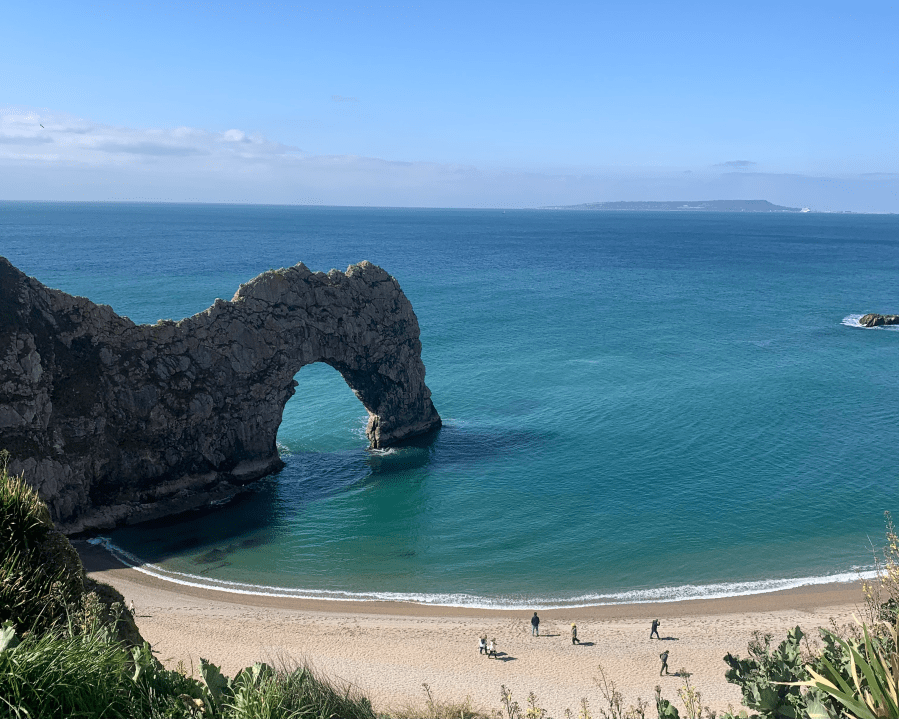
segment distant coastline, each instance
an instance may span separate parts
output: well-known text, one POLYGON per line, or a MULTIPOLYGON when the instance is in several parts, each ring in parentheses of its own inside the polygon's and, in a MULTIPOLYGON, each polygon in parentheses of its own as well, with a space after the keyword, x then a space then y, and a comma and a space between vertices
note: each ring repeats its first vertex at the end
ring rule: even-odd
POLYGON ((766 200, 709 200, 707 201, 626 201, 585 203, 576 205, 553 206, 542 209, 589 210, 614 211, 657 211, 728 212, 750 212, 807 213, 811 211, 807 208, 787 207, 774 204, 766 200))

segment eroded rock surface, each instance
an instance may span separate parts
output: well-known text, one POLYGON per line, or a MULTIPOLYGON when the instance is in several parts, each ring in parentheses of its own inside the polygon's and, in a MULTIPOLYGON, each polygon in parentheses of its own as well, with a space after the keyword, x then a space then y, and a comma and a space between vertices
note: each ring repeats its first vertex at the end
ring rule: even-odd
POLYGON ((866 327, 872 327, 888 325, 899 325, 899 315, 885 315, 870 313, 863 316, 859 319, 859 324, 866 327))
POLYGON ((180 321, 139 326, 105 306, 46 287, 0 257, 0 448, 11 452, 10 472, 22 472, 49 506, 53 520, 67 533, 145 520, 227 498, 242 486, 282 467, 275 443, 284 405, 295 392, 294 375, 306 364, 322 361, 337 369, 369 412, 367 434, 373 447, 384 447, 441 426, 425 382, 417 317, 394 277, 367 261, 341 272, 313 273, 302 264, 263 274, 240 287, 230 302, 219 299, 208 310, 180 321))

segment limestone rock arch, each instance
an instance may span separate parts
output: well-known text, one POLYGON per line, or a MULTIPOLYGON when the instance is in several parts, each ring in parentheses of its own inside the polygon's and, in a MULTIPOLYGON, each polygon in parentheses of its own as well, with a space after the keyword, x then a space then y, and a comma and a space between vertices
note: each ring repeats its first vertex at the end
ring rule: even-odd
POLYGON ((349 267, 346 272, 312 272, 302 264, 264 273, 239 288, 231 301, 217 300, 209 309, 180 321, 139 326, 102 305, 46 287, 0 258, 0 448, 11 451, 11 471, 22 471, 48 503, 54 520, 68 533, 162 516, 229 496, 241 486, 282 467, 275 441, 285 403, 296 392, 294 376, 304 365, 323 361, 338 370, 369 413, 367 432, 372 448, 384 447, 438 428, 441 422, 425 384, 417 317, 395 278, 367 261, 349 267))

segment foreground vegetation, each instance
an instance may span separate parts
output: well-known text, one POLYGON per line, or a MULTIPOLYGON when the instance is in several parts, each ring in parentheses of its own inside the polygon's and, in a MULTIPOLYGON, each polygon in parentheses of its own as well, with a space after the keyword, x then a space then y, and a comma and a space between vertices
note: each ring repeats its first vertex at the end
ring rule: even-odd
POLYGON ((214 717, 225 719, 329 719, 333 717, 376 718, 369 701, 356 692, 335 686, 304 667, 273 668, 261 663, 242 670, 232 679, 225 677, 216 665, 202 659, 197 679, 183 669, 167 670, 154 658, 149 645, 140 636, 117 591, 86 578, 76 552, 66 538, 55 530, 45 505, 21 477, 11 477, 6 470, 7 455, 0 453, 0 682, 0 718, 111 719, 121 717, 148 719, 214 717))
MULTIPOLYGON (((53 717, 80 719, 111 719, 116 717, 258 719, 290 718, 327 719, 376 719, 369 699, 355 691, 340 687, 301 666, 274 668, 258 662, 229 679, 212 663, 202 659, 197 678, 183 668, 167 670, 153 656, 116 590, 88 579, 72 546, 53 526, 45 505, 20 477, 10 477, 6 470, 6 454, 0 455, 0 718, 53 717)), ((744 708, 719 714, 720 719, 756 717, 760 719, 842 718, 877 719, 899 715, 899 540, 888 516, 886 548, 878 563, 879 578, 865 586, 865 615, 857 625, 819 629, 820 639, 813 642, 797 627, 775 646, 772 635, 755 634, 745 658, 727 654, 725 678, 741 688, 744 708)), ((393 711, 394 719, 549 719, 536 696, 529 694, 521 706, 506 686, 500 687, 499 710, 482 710, 466 702, 438 702, 425 683, 423 703, 393 711)), ((564 715, 570 719, 646 719, 651 705, 641 699, 629 705, 601 666, 594 680, 603 702, 592 708, 585 697, 564 715)), ((673 700, 664 697, 656 686, 654 708, 659 719, 710 719, 716 716, 703 702, 700 691, 691 684, 688 671, 679 670, 683 685, 673 700)))
POLYGON ((8 622, 0 634, 0 717, 64 717, 74 719, 125 717, 169 718, 190 717, 216 717, 240 719, 357 717, 366 719, 375 717, 370 704, 363 696, 340 690, 303 668, 277 671, 265 664, 257 664, 242 670, 232 679, 225 677, 215 665, 202 660, 199 679, 190 678, 184 671, 166 670, 152 655, 148 644, 127 651, 102 626, 78 635, 66 626, 40 635, 32 633, 19 641, 8 622))

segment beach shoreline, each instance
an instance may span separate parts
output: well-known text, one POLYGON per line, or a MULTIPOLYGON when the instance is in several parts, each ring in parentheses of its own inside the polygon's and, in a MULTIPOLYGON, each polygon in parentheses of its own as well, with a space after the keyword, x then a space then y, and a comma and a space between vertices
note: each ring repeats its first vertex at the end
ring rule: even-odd
POLYGON ((672 673, 684 667, 712 710, 740 706, 739 688, 724 681, 725 653, 743 654, 755 630, 771 634, 776 645, 796 625, 815 638, 814 627, 851 622, 864 602, 859 582, 811 585, 766 593, 720 598, 540 610, 542 637, 531 637, 528 610, 438 606, 406 602, 319 600, 253 595, 175 584, 128 567, 102 547, 74 541, 89 576, 111 585, 134 603, 137 626, 166 666, 198 666, 200 656, 220 665, 229 676, 252 662, 286 663, 307 662, 325 675, 363 690, 379 710, 423 702, 422 683, 427 683, 440 701, 461 701, 469 696, 476 707, 498 708, 500 685, 507 685, 521 704, 532 690, 551 716, 561 717, 567 707, 573 711, 583 695, 595 706, 603 700, 593 680, 600 664, 624 695, 626 703, 652 700, 656 684, 662 684, 664 696, 675 702, 682 679, 672 675, 659 677, 659 653, 667 648, 672 673), (498 661, 478 655, 477 639, 483 632, 496 637, 501 654, 498 661), (662 640, 649 639, 649 623, 660 618, 662 640), (581 645, 570 643, 570 623, 577 622, 581 645))
MULTIPOLYGON (((406 601, 319 599, 244 593, 208 586, 202 587, 179 583, 129 567, 102 545, 92 545, 83 540, 73 540, 88 573, 99 573, 117 570, 131 570, 133 578, 149 587, 168 588, 173 591, 197 598, 207 598, 250 606, 331 612, 400 615, 477 617, 485 614, 501 616, 520 616, 525 609, 453 606, 406 601)), ((773 611, 785 607, 806 611, 828 606, 839 606, 851 603, 862 603, 861 580, 813 584, 786 589, 724 597, 669 600, 629 603, 599 604, 584 606, 538 609, 547 613, 563 613, 574 617, 633 618, 729 614, 744 611, 773 611)))

